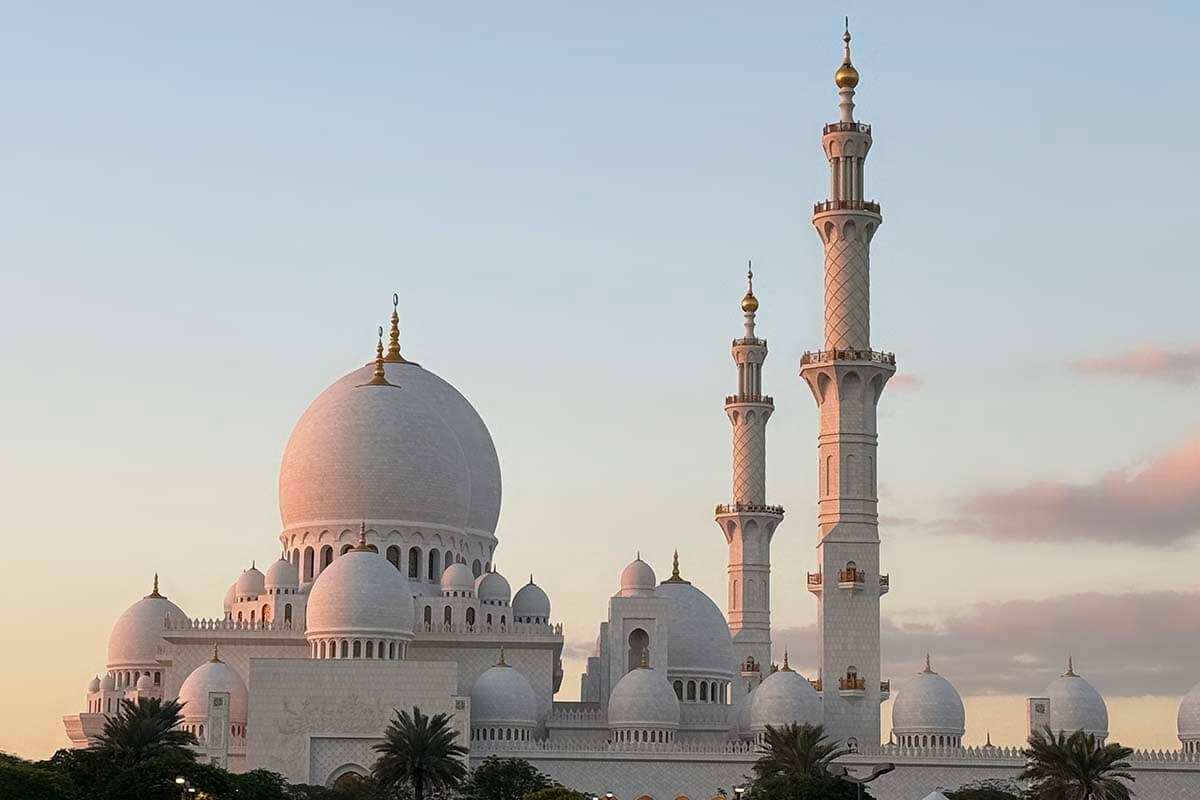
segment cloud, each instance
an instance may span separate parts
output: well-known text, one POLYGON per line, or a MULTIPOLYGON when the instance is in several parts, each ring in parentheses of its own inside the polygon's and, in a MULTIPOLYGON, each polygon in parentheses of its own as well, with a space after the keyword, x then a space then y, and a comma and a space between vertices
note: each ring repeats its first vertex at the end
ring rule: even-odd
MULTIPOLYGON (((892 678, 897 689, 922 667, 926 651, 932 654, 932 667, 952 682, 964 696, 1000 694, 1040 695, 1048 684, 1065 670, 1068 656, 1073 656, 1075 669, 1107 696, 1182 695, 1200 680, 1200 594, 1167 591, 1123 594, 1081 593, 1041 599, 975 604, 938 624, 885 617, 881 625, 884 678, 892 678)), ((816 626, 773 630, 776 650, 789 649, 792 664, 806 673, 815 672, 816 626)))
POLYGON ((1166 351, 1152 346, 1145 346, 1127 353, 1079 360, 1070 365, 1074 371, 1085 374, 1116 374, 1128 377, 1144 378, 1173 384, 1188 385, 1200 381, 1200 346, 1173 352, 1166 351))
POLYGON ((928 522, 927 527, 937 532, 969 534, 1008 540, 1087 540, 1153 545, 1169 545, 1200 532, 1200 434, 1140 467, 1135 466, 1111 471, 1092 483, 1076 484, 1057 481, 1036 481, 1014 489, 984 490, 960 500, 956 517, 928 522))
POLYGON ((923 385, 924 381, 919 375, 909 373, 897 373, 888 381, 888 386, 903 390, 916 389, 923 385))

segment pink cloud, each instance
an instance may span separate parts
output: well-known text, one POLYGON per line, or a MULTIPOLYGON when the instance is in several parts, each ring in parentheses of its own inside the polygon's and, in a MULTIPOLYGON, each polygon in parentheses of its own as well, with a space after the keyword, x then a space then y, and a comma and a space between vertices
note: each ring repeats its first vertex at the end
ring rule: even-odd
POLYGON ((1200 378, 1200 346, 1173 352, 1169 352, 1153 346, 1144 346, 1131 352, 1076 361, 1070 365, 1074 371, 1086 374, 1115 374, 1149 379, 1176 384, 1193 384, 1200 378))
POLYGON ((924 381, 919 375, 908 373, 897 373, 888 381, 888 386, 902 390, 915 389, 923 385, 924 381))
MULTIPOLYGON (((1073 656, 1076 670, 1109 696, 1182 695, 1200 679, 1200 594, 1167 591, 1123 594, 1082 593, 1042 599, 973 604, 937 625, 884 618, 881 628, 885 678, 893 678, 897 688, 921 668, 926 651, 932 654, 932 667, 952 681, 963 695, 1012 694, 1034 696, 1065 669, 1068 655, 1073 656)), ((788 648, 792 664, 809 672, 815 671, 816 629, 812 626, 774 630, 772 637, 778 651, 788 648)))
POLYGON ((981 491, 961 501, 957 518, 929 522, 929 528, 941 532, 980 535, 998 539, 1041 540, 1076 539, 1158 545, 1170 544, 1200 532, 1200 434, 1151 461, 1142 469, 1131 467, 1110 471, 1092 483, 1078 484, 1055 481, 1036 481, 1014 489, 981 491))

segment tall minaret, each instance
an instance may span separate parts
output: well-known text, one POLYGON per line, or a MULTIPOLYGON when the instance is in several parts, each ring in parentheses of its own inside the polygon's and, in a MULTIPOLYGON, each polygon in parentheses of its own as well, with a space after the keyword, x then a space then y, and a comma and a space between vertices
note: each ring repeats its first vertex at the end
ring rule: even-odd
POLYGON ((732 503, 716 507, 716 519, 729 545, 728 568, 728 622, 743 683, 736 688, 743 694, 758 684, 767 673, 771 660, 770 617, 770 543, 775 530, 784 515, 782 507, 766 505, 766 425, 774 410, 773 399, 762 393, 762 366, 767 354, 767 341, 755 336, 755 318, 759 303, 753 292, 753 273, 748 269, 746 293, 741 302, 744 320, 744 335, 732 341, 732 356, 737 368, 738 384, 737 393, 725 398, 725 410, 733 428, 733 460, 732 503))
POLYGON ((840 97, 841 120, 824 126, 822 145, 830 166, 830 197, 814 207, 813 223, 825 247, 824 349, 803 355, 800 369, 819 406, 819 480, 817 572, 808 574, 808 587, 818 601, 819 654, 825 725, 832 737, 860 747, 874 747, 880 743, 880 703, 886 696, 880 676, 880 596, 887 591, 887 577, 880 574, 877 502, 876 407, 884 386, 895 371, 895 355, 872 351, 869 338, 869 244, 882 220, 878 203, 865 200, 863 166, 872 142, 870 126, 853 120, 854 90, 860 78, 850 59, 850 36, 847 25, 843 63, 834 74, 840 97))

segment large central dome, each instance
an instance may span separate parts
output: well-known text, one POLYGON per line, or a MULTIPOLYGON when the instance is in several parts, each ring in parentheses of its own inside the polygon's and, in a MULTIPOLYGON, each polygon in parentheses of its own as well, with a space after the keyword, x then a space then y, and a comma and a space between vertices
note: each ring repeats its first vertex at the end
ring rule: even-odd
POLYGON ((448 383, 415 363, 396 362, 384 366, 389 386, 369 385, 374 367, 371 363, 342 377, 318 396, 296 423, 284 453, 279 482, 280 514, 285 529, 364 520, 450 529, 493 536, 500 508, 501 482, 497 453, 485 424, 467 400, 448 383))

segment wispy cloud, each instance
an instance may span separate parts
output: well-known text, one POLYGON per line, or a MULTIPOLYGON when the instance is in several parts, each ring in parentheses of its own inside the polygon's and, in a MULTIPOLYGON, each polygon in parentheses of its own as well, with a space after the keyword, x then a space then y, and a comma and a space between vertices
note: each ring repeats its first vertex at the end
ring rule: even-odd
POLYGON ((1172 352, 1152 346, 1145 346, 1130 352, 1075 361, 1070 365, 1074 371, 1086 374, 1114 374, 1130 377, 1142 378, 1175 384, 1193 384, 1200 380, 1200 346, 1172 352))
POLYGON ((909 373, 897 373, 888 382, 889 387, 905 390, 918 388, 924 384, 924 380, 920 375, 909 373))
MULTIPOLYGON (((897 689, 921 668, 926 651, 932 654, 933 668, 948 678, 965 695, 1010 694, 1034 696, 1065 669, 1068 656, 1073 656, 1076 670, 1109 696, 1182 695, 1200 679, 1200 593, 1163 592, 1118 594, 1082 593, 1042 599, 976 604, 939 624, 888 619, 882 622, 882 648, 885 674, 897 689)), ((773 631, 776 650, 789 649, 792 663, 807 672, 815 672, 816 632, 814 625, 773 631)))
POLYGON ((1034 540, 1089 540, 1161 546, 1171 544, 1200 532, 1200 434, 1146 463, 1112 471, 1089 483, 1069 483, 1058 481, 1036 481, 1017 488, 981 490, 961 500, 955 517, 927 523, 928 528, 939 532, 979 535, 997 539, 1034 540))

